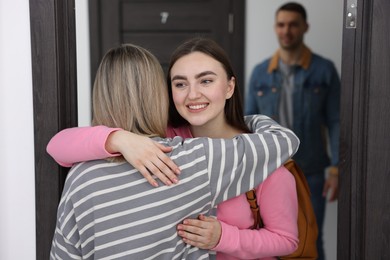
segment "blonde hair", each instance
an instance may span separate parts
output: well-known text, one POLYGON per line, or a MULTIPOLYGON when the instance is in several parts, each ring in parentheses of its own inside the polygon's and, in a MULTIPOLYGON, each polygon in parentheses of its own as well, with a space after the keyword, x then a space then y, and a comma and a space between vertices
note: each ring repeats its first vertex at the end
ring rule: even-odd
POLYGON ((93 125, 105 125, 109 127, 118 127, 130 131, 134 133, 151 137, 156 136, 165 137, 168 118, 168 96, 164 74, 161 66, 156 57, 144 48, 130 44, 125 44, 119 47, 115 48, 108 51, 103 58, 96 74, 93 91, 93 125))

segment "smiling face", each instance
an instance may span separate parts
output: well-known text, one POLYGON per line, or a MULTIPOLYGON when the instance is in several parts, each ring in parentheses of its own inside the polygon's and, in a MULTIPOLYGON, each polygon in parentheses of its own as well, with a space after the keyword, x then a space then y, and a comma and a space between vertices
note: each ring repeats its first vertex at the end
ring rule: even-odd
POLYGON ((304 34, 308 31, 308 25, 305 21, 301 14, 297 12, 281 10, 276 14, 275 21, 275 31, 281 48, 287 50, 295 50, 300 47, 303 43, 304 34))
POLYGON ((234 77, 228 79, 227 74, 221 63, 209 56, 201 52, 193 52, 178 59, 172 67, 170 72, 170 76, 172 83, 172 95, 175 106, 179 114, 193 127, 205 127, 209 129, 213 129, 220 128, 227 124, 224 112, 225 102, 234 94, 235 81, 234 77))

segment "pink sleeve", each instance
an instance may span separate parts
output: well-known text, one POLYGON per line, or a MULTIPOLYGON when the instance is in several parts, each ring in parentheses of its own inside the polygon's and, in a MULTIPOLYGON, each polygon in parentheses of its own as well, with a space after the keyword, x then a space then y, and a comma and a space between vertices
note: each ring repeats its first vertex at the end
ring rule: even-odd
POLYGON ((188 125, 185 125, 180 127, 174 128, 170 126, 168 126, 166 133, 167 137, 174 138, 172 137, 179 136, 185 138, 193 138, 192 134, 188 125))
POLYGON ((110 128, 103 126, 95 126, 93 127, 78 127, 65 129, 56 134, 50 141, 47 146, 47 151, 59 165, 66 167, 70 167, 77 162, 99 159, 103 159, 109 157, 119 156, 119 154, 110 154, 105 149, 105 144, 108 137, 113 131, 121 130, 118 128, 110 128))
POLYGON ((287 255, 295 251, 298 245, 298 229, 297 224, 298 210, 298 206, 295 180, 292 174, 284 167, 280 167, 257 188, 257 196, 261 214, 265 227, 258 230, 245 229, 241 230, 234 226, 221 222, 222 228, 222 233, 219 244, 213 250, 229 255, 244 259, 248 259, 287 255))

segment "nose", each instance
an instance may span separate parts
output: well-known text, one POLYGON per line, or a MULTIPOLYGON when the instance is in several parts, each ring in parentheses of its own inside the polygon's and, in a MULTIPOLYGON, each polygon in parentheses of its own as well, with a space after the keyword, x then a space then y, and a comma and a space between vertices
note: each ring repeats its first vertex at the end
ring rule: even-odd
POLYGON ((287 34, 289 31, 289 26, 285 25, 286 26, 283 26, 281 30, 283 34, 287 34))
POLYGON ((189 88, 188 98, 192 100, 199 98, 201 95, 201 91, 200 93, 199 89, 197 85, 191 85, 189 88))

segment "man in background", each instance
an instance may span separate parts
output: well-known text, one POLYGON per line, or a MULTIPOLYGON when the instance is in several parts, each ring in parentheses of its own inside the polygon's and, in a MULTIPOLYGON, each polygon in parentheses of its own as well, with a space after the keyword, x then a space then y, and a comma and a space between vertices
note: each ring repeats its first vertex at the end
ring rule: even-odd
POLYGON ((275 20, 275 30, 280 46, 274 55, 256 66, 252 73, 245 108, 246 114, 265 114, 276 120, 282 125, 292 129, 301 140, 301 145, 294 158, 304 171, 312 193, 312 202, 317 220, 319 232, 317 243, 319 259, 324 259, 322 231, 325 213, 326 197, 331 201, 337 200, 338 189, 339 132, 340 80, 335 67, 332 62, 312 52, 304 43, 304 35, 309 29, 305 7, 297 3, 290 2, 283 5, 276 11, 275 20))

